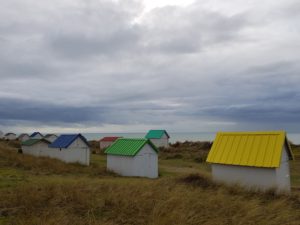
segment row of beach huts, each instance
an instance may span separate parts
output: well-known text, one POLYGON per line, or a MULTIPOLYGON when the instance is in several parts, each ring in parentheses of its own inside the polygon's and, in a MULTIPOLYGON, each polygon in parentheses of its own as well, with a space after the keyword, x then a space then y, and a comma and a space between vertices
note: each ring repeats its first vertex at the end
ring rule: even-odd
MULTIPOLYGON (((215 181, 231 184, 239 184, 251 188, 256 188, 264 190, 271 188, 275 188, 279 191, 289 192, 291 188, 290 177, 289 161, 294 159, 291 147, 286 136, 286 131, 261 131, 257 132, 218 132, 209 153, 206 161, 211 164, 212 172, 212 176, 215 181)), ((154 178, 158 178, 158 155, 160 147, 168 148, 170 135, 164 130, 150 130, 144 138, 105 137, 99 140, 100 148, 105 150, 107 157, 107 169, 123 176, 130 176, 154 178)), ((77 162, 88 166, 90 162, 90 151, 88 142, 81 134, 61 135, 50 140, 42 136, 39 132, 35 132, 26 140, 22 142, 22 153, 27 154, 56 158, 66 162, 77 162)))

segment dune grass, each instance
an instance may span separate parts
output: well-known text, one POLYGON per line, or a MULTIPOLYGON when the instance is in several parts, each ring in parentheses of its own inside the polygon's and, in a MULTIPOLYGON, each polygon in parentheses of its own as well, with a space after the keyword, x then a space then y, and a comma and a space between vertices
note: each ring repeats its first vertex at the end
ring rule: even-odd
MULTIPOLYGON (((76 164, 66 164, 59 161, 47 158, 39 158, 18 154, 16 148, 0 142, 0 224, 27 225, 41 224, 46 225, 62 224, 66 225, 127 224, 137 225, 146 224, 157 225, 178 224, 195 224, 214 225, 233 224, 280 225, 284 224, 299 225, 300 217, 300 197, 296 185, 292 195, 275 195, 273 190, 265 193, 245 190, 237 186, 225 186, 212 182, 209 175, 209 167, 204 163, 197 163, 190 154, 182 152, 183 158, 164 158, 170 153, 165 153, 160 161, 160 166, 164 171, 159 179, 128 178, 120 177, 105 171, 105 157, 101 155, 92 155, 91 167, 87 167, 76 164)), ((299 164, 294 163, 292 168, 294 176, 300 173, 298 169, 299 164)))

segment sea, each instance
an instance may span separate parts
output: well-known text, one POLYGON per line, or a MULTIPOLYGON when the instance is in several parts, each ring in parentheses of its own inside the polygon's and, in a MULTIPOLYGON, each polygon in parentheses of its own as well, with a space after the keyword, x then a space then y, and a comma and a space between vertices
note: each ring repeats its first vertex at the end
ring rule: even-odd
MULTIPOLYGON (((170 136, 170 140, 169 140, 171 143, 189 141, 213 141, 215 137, 216 133, 214 132, 168 132, 170 136)), ((145 137, 146 133, 140 133, 82 133, 83 137, 84 135, 87 140, 98 140, 106 136, 114 136, 130 138, 141 138, 145 137)), ((289 140, 293 143, 296 144, 300 144, 300 133, 288 133, 287 135, 289 140)))

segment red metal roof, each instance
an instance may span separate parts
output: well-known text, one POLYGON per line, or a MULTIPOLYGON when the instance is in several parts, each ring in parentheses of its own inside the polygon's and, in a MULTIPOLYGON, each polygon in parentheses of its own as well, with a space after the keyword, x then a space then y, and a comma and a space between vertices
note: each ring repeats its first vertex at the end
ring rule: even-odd
POLYGON ((114 142, 115 141, 119 138, 122 138, 120 137, 113 136, 109 137, 102 137, 104 138, 100 139, 100 142, 104 141, 107 142, 114 142))

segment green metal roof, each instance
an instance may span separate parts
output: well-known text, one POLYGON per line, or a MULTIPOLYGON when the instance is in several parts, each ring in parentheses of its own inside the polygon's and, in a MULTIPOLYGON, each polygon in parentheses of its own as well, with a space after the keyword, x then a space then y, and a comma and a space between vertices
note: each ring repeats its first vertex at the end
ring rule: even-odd
POLYGON ((105 150, 105 153, 111 155, 133 156, 134 156, 147 144, 148 144, 152 147, 154 151, 158 152, 157 148, 154 145, 150 140, 143 138, 136 139, 130 138, 119 138, 109 147, 105 150))
POLYGON ((27 140, 21 143, 21 145, 26 146, 31 146, 41 141, 46 143, 49 144, 50 142, 46 140, 42 139, 31 139, 27 140))
POLYGON ((165 133, 168 138, 170 137, 168 133, 167 134, 166 130, 149 130, 149 131, 145 137, 145 138, 152 139, 160 139, 165 133))

